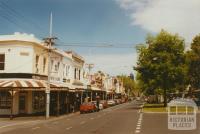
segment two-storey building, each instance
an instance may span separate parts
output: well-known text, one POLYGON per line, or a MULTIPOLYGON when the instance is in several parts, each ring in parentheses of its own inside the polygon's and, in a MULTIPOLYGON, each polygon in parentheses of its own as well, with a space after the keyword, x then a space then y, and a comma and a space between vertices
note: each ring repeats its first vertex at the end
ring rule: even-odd
POLYGON ((45 104, 46 100, 45 91, 47 87, 48 69, 50 69, 50 87, 51 85, 50 94, 50 111, 52 114, 57 113, 65 113, 74 110, 74 102, 72 99, 75 95, 78 99, 80 95, 74 94, 78 91, 80 91, 84 88, 83 79, 83 71, 84 59, 77 54, 73 52, 65 52, 54 48, 51 52, 51 58, 48 57, 48 49, 47 45, 43 42, 37 39, 32 35, 16 33, 12 35, 1 35, 0 38, 0 115, 7 115, 11 114, 15 115, 24 114, 30 114, 45 113, 45 104), (48 66, 48 62, 50 62, 50 68, 48 66), (73 97, 71 94, 72 91, 73 97))

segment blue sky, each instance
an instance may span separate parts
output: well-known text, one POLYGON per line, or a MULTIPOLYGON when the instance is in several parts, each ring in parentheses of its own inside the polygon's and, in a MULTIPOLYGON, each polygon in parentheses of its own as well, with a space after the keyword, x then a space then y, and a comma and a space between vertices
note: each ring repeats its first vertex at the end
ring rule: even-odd
MULTIPOLYGON (((126 46, 130 47, 136 44, 145 42, 145 37, 147 33, 157 33, 162 28, 174 33, 181 33, 181 36, 185 37, 187 41, 190 41, 192 37, 199 32, 200 28, 199 24, 196 22, 200 22, 200 17, 198 17, 200 1, 196 0, 181 0, 181 6, 179 0, 103 0, 0 0, 0 34, 10 34, 17 32, 33 33, 36 37, 41 38, 48 36, 49 22, 49 16, 51 11, 53 14, 53 34, 59 38, 56 44, 61 44, 80 43, 80 45, 98 45, 93 43, 110 43, 119 46, 126 46)), ((102 70, 112 75, 123 74, 129 74, 132 70, 132 66, 136 64, 136 55, 135 48, 91 48, 65 47, 58 47, 66 50, 71 49, 82 55, 85 59, 87 63, 94 63, 95 67, 94 71, 98 70, 102 70)))

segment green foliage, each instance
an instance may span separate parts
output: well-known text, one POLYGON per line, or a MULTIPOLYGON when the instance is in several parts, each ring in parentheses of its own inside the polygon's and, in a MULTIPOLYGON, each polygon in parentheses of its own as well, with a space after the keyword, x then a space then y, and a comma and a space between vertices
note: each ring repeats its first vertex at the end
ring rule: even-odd
POLYGON ((123 86, 124 86, 127 93, 130 88, 131 93, 132 92, 133 92, 135 88, 135 84, 134 79, 133 81, 130 77, 123 75, 122 76, 118 76, 118 78, 123 82, 123 86))
MULTIPOLYGON (((139 54, 138 62, 137 63, 137 67, 135 67, 135 70, 137 70, 139 75, 138 79, 143 85, 142 86, 144 91, 148 94, 155 94, 155 93, 158 89, 163 90, 164 97, 165 96, 166 96, 166 92, 171 92, 178 87, 185 84, 185 77, 187 69, 185 65, 184 45, 184 40, 176 34, 177 35, 173 35, 163 30, 161 30, 161 31, 158 35, 154 36, 150 35, 147 37, 146 42, 149 45, 147 46, 144 45, 136 48, 139 54)), ((162 91, 158 92, 162 94, 162 91)))
POLYGON ((192 43, 191 46, 191 50, 186 53, 187 57, 188 73, 188 81, 192 88, 195 89, 200 89, 200 34, 198 35, 194 38, 192 43))

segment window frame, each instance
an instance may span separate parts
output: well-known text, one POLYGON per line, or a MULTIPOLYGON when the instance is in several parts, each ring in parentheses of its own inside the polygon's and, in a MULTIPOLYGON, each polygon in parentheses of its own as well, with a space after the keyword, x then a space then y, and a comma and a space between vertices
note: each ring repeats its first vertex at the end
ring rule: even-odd
POLYGON ((5 53, 0 53, 0 71, 6 70, 5 69, 5 53), (3 56, 2 61, 1 60, 1 56, 3 56), (2 68, 1 66, 2 64, 2 68))

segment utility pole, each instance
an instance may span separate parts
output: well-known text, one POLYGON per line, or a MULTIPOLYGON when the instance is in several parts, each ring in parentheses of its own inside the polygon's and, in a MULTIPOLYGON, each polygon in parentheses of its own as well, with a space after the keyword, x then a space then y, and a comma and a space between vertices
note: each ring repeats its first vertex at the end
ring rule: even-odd
MULTIPOLYGON (((88 74, 89 72, 89 81, 91 84, 91 71, 94 66, 94 64, 93 64, 89 63, 91 64, 86 64, 86 68, 88 68, 88 72, 89 70, 88 74)), ((89 94, 88 87, 86 91, 87 92, 86 96, 87 94, 87 98, 88 98, 88 94, 89 94)), ((92 91, 91 93, 91 102, 92 100, 92 91)))
POLYGON ((94 64, 86 64, 87 69, 88 67, 89 74, 89 76, 93 67, 94 69, 94 64))
POLYGON ((50 78, 51 72, 51 55, 52 45, 54 44, 54 40, 58 38, 52 37, 52 14, 51 12, 50 19, 50 25, 49 29, 50 27, 49 33, 49 37, 48 37, 44 39, 46 44, 47 44, 48 48, 48 77, 47 75, 48 79, 47 86, 45 91, 46 95, 46 119, 50 118, 49 117, 50 109, 50 87, 51 89, 50 84, 50 80, 51 76, 50 78))

